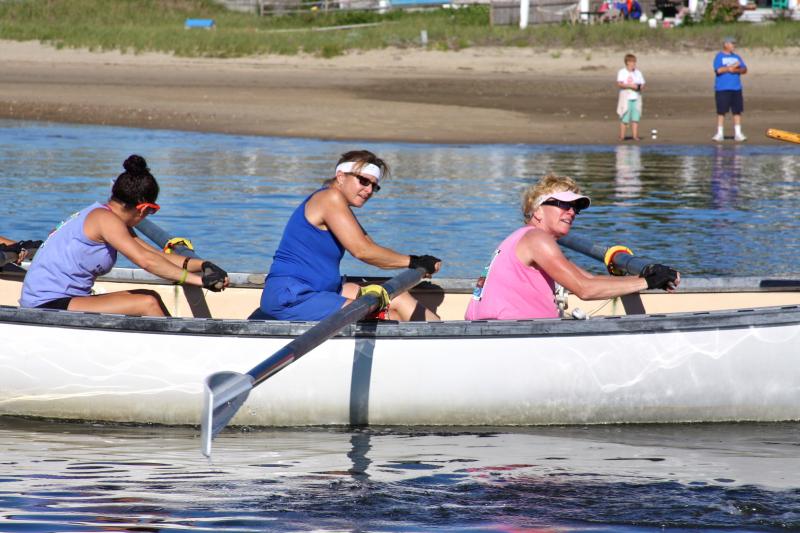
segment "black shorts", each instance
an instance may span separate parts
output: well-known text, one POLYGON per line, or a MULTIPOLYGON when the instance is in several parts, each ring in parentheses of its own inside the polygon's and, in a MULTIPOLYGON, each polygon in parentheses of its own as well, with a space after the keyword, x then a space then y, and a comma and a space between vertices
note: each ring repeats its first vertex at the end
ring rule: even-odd
POLYGON ((729 112, 735 115, 743 114, 743 94, 741 90, 724 90, 722 91, 716 91, 715 96, 717 112, 718 115, 724 115, 729 112))
POLYGON ((45 309, 67 310, 72 297, 64 297, 58 299, 47 302, 36 306, 36 308, 45 309))

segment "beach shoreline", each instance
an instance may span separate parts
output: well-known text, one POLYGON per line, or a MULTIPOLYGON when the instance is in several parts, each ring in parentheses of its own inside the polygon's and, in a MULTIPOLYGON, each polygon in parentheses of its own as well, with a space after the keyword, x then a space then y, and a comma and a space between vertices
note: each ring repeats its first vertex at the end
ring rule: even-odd
MULTIPOLYGON (((230 59, 180 58, 164 54, 130 54, 59 49, 36 42, 0 41, 0 56, 5 72, 0 81, 0 118, 286 137, 304 137, 336 140, 443 143, 617 144, 618 129, 615 81, 625 50, 535 50, 528 48, 470 48, 455 52, 390 49, 350 53, 330 59, 308 56, 266 56, 230 59)), ((713 97, 712 51, 637 53, 646 82, 640 144, 711 144, 716 122, 713 97)), ((744 130, 750 144, 776 144, 763 135, 767 128, 796 130, 798 121, 795 87, 800 86, 800 72, 787 60, 799 51, 741 50, 751 72, 744 77, 745 95, 744 130)), ((733 135, 729 119, 726 134, 733 135)))

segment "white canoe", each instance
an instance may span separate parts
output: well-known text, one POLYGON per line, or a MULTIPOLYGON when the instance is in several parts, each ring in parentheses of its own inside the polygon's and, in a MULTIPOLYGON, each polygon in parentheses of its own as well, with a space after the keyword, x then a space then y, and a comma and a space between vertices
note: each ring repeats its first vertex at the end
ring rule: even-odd
MULTIPOLYGON (((611 301, 589 320, 461 321, 473 282, 465 280, 436 280, 416 293, 446 319, 441 323, 362 322, 349 327, 256 388, 231 423, 247 425, 504 425, 800 420, 800 282, 786 279, 735 278, 719 279, 684 279, 680 294, 646 293, 640 302, 648 314, 626 315, 620 301, 611 301)), ((145 286, 159 290, 176 317, 164 319, 16 308, 22 274, 4 271, 0 280, 0 334, 4 340, 0 356, 0 414, 58 418, 168 424, 198 424, 202 407, 202 383, 207 374, 228 369, 244 373, 314 324, 301 322, 248 321, 244 319, 257 305, 263 275, 232 275, 234 286, 222 293, 205 294, 161 283, 139 270, 116 269, 96 287, 98 291, 145 286)), ((569 304, 590 311, 602 303, 573 301, 569 304)))

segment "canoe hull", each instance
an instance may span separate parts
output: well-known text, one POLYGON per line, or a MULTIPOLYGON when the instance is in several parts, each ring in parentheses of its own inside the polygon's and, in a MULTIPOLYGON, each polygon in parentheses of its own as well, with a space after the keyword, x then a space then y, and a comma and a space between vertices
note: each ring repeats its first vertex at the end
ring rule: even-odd
MULTIPOLYGON (((800 358, 800 308, 737 312, 703 313, 674 317, 624 317, 579 321, 555 320, 407 325, 363 323, 330 340, 252 391, 233 424, 266 426, 329 425, 497 425, 800 420, 800 358)), ((0 320, 0 334, 7 342, 0 358, 0 414, 160 424, 198 424, 202 405, 202 381, 208 374, 223 370, 246 371, 311 325, 302 323, 263 325, 238 321, 179 319, 164 320, 8 309, 0 320)))

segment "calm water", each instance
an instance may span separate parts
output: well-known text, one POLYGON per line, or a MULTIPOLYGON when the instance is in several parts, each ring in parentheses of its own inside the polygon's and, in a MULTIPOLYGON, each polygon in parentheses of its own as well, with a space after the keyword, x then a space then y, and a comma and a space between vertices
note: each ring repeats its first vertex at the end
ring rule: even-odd
MULTIPOLYGON (((175 531, 651 531, 701 529, 709 531, 782 531, 800 527, 800 424, 735 424, 533 428, 345 429, 291 429, 224 433, 216 440, 213 463, 200 456, 196 429, 53 423, 0 417, 0 532, 175 531)), ((524 186, 547 170, 574 175, 593 197, 593 207, 581 216, 575 231, 603 243, 625 243, 641 254, 674 264, 687 274, 752 275, 800 272, 797 205, 800 194, 800 149, 789 145, 754 146, 450 146, 332 142, 0 121, 0 197, 5 207, 0 233, 20 238, 43 238, 59 220, 92 201, 105 199, 126 155, 144 154, 162 185, 161 211, 153 220, 177 234, 192 238, 201 253, 233 271, 265 271, 290 211, 330 172, 339 153, 358 147, 371 148, 390 162, 395 174, 357 216, 376 241, 408 253, 433 253, 445 259, 444 276, 475 277, 497 242, 519 223, 518 197, 524 186)), ((376 272, 348 260, 343 270, 352 273, 376 272)))
MULTIPOLYGON (((547 171, 574 175, 593 198, 593 206, 582 215, 573 231, 605 244, 626 244, 637 253, 672 264, 686 274, 752 275, 799 272, 795 259, 800 256, 798 205, 800 198, 800 147, 783 143, 772 146, 608 146, 454 145, 450 146, 319 141, 0 121, 0 200, 6 208, 0 233, 42 239, 59 221, 91 201, 107 199, 112 179, 122 171, 121 163, 131 152, 144 154, 162 187, 161 210, 152 220, 176 234, 193 239, 199 252, 231 271, 265 272, 285 223, 300 200, 332 173, 338 154, 364 146, 384 157, 395 170, 380 192, 357 215, 376 241, 406 253, 431 253, 444 259, 442 276, 476 278, 498 242, 520 223, 519 197, 525 186, 547 171)), ((378 272, 348 258, 343 265, 344 273, 357 274, 378 272)))

